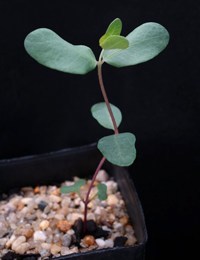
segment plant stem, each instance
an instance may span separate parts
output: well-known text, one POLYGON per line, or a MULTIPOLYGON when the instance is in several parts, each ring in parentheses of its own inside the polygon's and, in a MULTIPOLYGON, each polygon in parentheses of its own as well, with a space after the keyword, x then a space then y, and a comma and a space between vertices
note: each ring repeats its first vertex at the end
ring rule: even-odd
POLYGON ((91 182, 88 189, 85 200, 84 201, 84 207, 85 205, 84 214, 84 224, 83 231, 85 234, 87 227, 86 228, 87 221, 87 217, 88 203, 90 202, 89 198, 90 194, 91 191, 95 181, 98 173, 104 163, 106 159, 107 158, 103 157, 98 165, 94 174, 91 182))
POLYGON ((115 118, 112 111, 108 98, 106 93, 103 81, 102 72, 102 66, 103 62, 102 57, 102 52, 101 52, 98 63, 97 62, 98 73, 98 77, 101 90, 103 97, 105 102, 111 119, 113 124, 115 134, 119 134, 118 128, 116 122, 115 118))
MULTIPOLYGON (((105 88, 104 86, 102 72, 102 67, 103 61, 102 57, 103 49, 99 57, 99 61, 97 63, 98 75, 99 83, 103 97, 109 113, 111 119, 113 124, 114 130, 114 132, 116 135, 120 133, 119 132, 115 118, 110 105, 105 88)), ((88 205, 90 201, 89 197, 93 186, 96 179, 98 173, 104 163, 106 159, 104 156, 99 163, 94 174, 91 182, 88 189, 85 200, 84 201, 84 213, 83 232, 86 233, 87 229, 87 217, 88 205)))

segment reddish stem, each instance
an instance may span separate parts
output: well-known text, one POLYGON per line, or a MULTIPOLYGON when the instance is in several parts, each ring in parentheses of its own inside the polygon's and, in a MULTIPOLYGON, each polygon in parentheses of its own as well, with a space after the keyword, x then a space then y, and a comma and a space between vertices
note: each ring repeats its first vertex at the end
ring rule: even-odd
POLYGON ((118 134, 119 133, 115 118, 112 111, 107 95, 105 89, 103 81, 102 72, 102 65, 103 63, 100 59, 98 62, 98 75, 99 83, 103 97, 105 101, 107 108, 113 124, 115 134, 118 134))
POLYGON ((100 162, 94 174, 88 190, 86 196, 84 203, 85 204, 84 215, 84 230, 83 230, 85 234, 87 227, 86 228, 87 221, 87 216, 88 204, 90 201, 89 199, 90 193, 92 189, 97 176, 99 171, 104 163, 106 159, 107 158, 103 157, 100 162))
MULTIPOLYGON (((103 61, 102 59, 101 52, 99 60, 97 64, 98 71, 98 75, 99 83, 104 100, 108 110, 110 116, 113 124, 115 134, 119 134, 119 133, 116 121, 110 105, 105 89, 103 81, 102 72, 102 67, 103 61)), ((90 201, 89 198, 90 194, 97 176, 99 171, 107 158, 103 157, 100 162, 94 174, 91 182, 88 189, 84 203, 85 208, 84 209, 84 221, 83 232, 85 233, 87 229, 87 217, 88 205, 90 201)))

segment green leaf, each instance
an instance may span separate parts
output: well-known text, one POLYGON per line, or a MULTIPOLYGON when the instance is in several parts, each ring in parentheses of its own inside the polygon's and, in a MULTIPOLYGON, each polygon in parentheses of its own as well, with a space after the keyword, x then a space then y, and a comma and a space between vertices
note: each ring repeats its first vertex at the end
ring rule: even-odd
POLYGON ((78 193, 81 187, 81 186, 85 185, 86 181, 82 179, 81 179, 77 181, 72 185, 68 186, 65 186, 61 187, 61 193, 67 193, 74 192, 78 193))
POLYGON ((41 64, 45 66, 59 71, 71 73, 76 74, 85 74, 92 70, 96 67, 97 62, 94 55, 92 51, 89 47, 81 45, 73 45, 69 43, 63 39, 50 29, 44 28, 40 28, 31 32, 25 39, 24 44, 25 48, 29 55, 41 64))
POLYGON ((117 18, 113 20, 108 27, 105 34, 109 36, 112 35, 120 35, 122 28, 122 23, 120 19, 118 18, 117 18))
MULTIPOLYGON (((101 102, 92 106, 91 111, 92 115, 99 123, 101 125, 106 128, 114 130, 114 127, 110 116, 107 108, 105 102, 101 102)), ((122 120, 122 115, 120 109, 115 106, 111 104, 110 105, 115 118, 117 126, 119 126, 122 120)))
POLYGON ((98 192, 98 196, 99 200, 106 200, 107 198, 107 186, 105 184, 101 183, 100 182, 97 186, 98 192))
POLYGON ((117 35, 112 35, 108 37, 99 45, 104 49, 106 50, 113 49, 124 49, 128 48, 129 44, 128 40, 125 37, 117 35))
POLYGON ((129 42, 129 47, 124 50, 105 50, 103 53, 103 58, 105 62, 113 66, 117 67, 121 67, 139 64, 140 63, 145 62, 153 58, 159 54, 167 45, 169 41, 169 34, 167 30, 161 25, 153 22, 148 22, 150 23, 145 23, 141 25, 134 30, 126 37, 129 42))
POLYGON ((122 133, 120 134, 107 136, 100 139, 98 143, 98 148, 103 155, 104 156, 105 156, 108 161, 115 165, 122 166, 127 166, 131 165, 134 161, 136 157, 135 140, 135 136, 131 133, 122 133))
POLYGON ((120 19, 118 18, 117 18, 111 22, 107 29, 105 34, 100 38, 99 43, 101 47, 102 42, 105 41, 106 38, 112 35, 120 35, 122 28, 122 23, 120 19))

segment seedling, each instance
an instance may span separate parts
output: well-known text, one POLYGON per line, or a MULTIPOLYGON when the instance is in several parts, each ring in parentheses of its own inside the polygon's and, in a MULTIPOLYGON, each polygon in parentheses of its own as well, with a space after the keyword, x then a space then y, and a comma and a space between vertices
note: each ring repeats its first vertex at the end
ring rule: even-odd
MULTIPOLYGON (((107 96, 103 81, 102 72, 102 65, 105 63, 118 68, 137 64, 148 61, 158 55, 167 45, 169 41, 169 35, 166 29, 160 24, 153 22, 144 23, 135 29, 125 37, 121 35, 122 27, 122 21, 117 17, 108 27, 105 33, 99 40, 99 44, 102 49, 98 61, 90 48, 83 45, 73 45, 63 39, 50 29, 44 28, 37 29, 28 34, 25 40, 25 48, 31 57, 44 66, 67 73, 80 74, 85 74, 93 70, 97 67, 99 84, 103 96, 104 102, 98 103, 92 106, 91 111, 93 117, 104 127, 113 130, 114 134, 101 138, 98 142, 97 147, 102 154, 102 158, 97 167, 87 191, 86 196, 83 200, 85 205, 84 218, 84 225, 86 231, 87 212, 88 204, 90 201, 90 194, 95 182, 98 173, 106 159, 113 164, 120 166, 130 166, 134 161, 136 157, 135 140, 134 134, 128 132, 124 133, 120 133, 118 128, 122 120, 122 115, 120 109, 110 103, 107 96)), ((85 186, 85 181, 80 180, 72 186, 63 188, 62 192, 80 192, 81 187, 85 186)), ((98 186, 98 197, 103 200, 106 199, 106 188, 103 183, 98 186)))

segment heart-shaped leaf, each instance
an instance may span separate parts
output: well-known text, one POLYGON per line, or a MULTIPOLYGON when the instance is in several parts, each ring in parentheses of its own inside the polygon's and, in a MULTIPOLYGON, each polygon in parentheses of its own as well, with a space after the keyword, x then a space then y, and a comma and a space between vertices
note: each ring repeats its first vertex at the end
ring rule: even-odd
POLYGON ((101 45, 101 47, 106 50, 113 49, 124 49, 128 48, 129 44, 128 40, 125 37, 117 35, 112 35, 108 37, 101 43, 100 47, 101 45))
POLYGON ((52 69, 75 74, 85 74, 92 70, 96 67, 97 62, 94 55, 92 51, 89 47, 81 45, 73 45, 69 43, 63 39, 50 29, 44 28, 40 28, 31 32, 25 39, 24 45, 26 50, 32 58, 33 58, 41 64, 52 69))
POLYGON ((98 192, 98 196, 99 200, 106 200, 107 198, 107 186, 105 184, 101 183, 100 182, 97 186, 98 192))
POLYGON ((61 193, 64 193, 77 192, 75 193, 79 192, 79 191, 81 187, 81 186, 85 185, 86 181, 82 179, 81 179, 77 181, 72 185, 68 186, 65 186, 61 187, 61 193))
MULTIPOLYGON (((106 128, 114 130, 114 127, 110 116, 107 108, 105 102, 101 102, 92 106, 91 111, 92 115, 99 123, 101 125, 106 128)), ((120 110, 115 106, 111 104, 110 104, 112 111, 116 121, 117 126, 119 126, 122 120, 122 115, 120 110)))
POLYGON ((161 25, 153 22, 148 22, 150 23, 145 23, 138 27, 134 30, 126 37, 129 42, 129 47, 124 50, 105 50, 103 53, 103 57, 104 61, 113 66, 117 67, 121 67, 133 65, 148 61, 158 55, 167 45, 169 41, 169 34, 167 30, 161 25))
POLYGON ((111 22, 107 29, 105 34, 100 38, 99 43, 101 47, 103 45, 101 45, 106 39, 107 38, 112 35, 120 35, 122 28, 122 23, 120 19, 118 18, 117 18, 111 22))
POLYGON ((120 134, 107 136, 100 139, 98 143, 98 148, 103 155, 110 162, 115 165, 122 166, 127 166, 131 165, 134 161, 136 157, 135 140, 135 136, 131 133, 122 133, 120 134))

